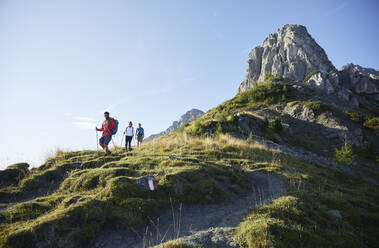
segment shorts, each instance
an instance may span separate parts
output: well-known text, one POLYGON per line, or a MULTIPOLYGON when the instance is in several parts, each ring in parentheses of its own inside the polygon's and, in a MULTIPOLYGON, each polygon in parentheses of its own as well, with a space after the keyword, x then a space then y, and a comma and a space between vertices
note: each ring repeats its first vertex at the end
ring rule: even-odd
POLYGON ((112 138, 112 136, 102 136, 99 141, 101 145, 102 144, 108 145, 112 138))
POLYGON ((138 142, 142 142, 143 140, 143 136, 137 136, 137 140, 138 142))

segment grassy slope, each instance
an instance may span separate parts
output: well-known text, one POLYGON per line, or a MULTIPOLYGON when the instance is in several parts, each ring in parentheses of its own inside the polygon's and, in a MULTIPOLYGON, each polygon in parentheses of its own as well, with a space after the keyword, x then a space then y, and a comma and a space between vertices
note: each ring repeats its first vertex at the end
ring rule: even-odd
MULTIPOLYGON (((152 215, 161 208, 168 207, 170 200, 191 203, 204 203, 222 201, 232 192, 237 193, 247 185, 242 169, 250 169, 279 174, 288 181, 288 195, 252 211, 235 232, 236 238, 242 247, 374 247, 379 241, 377 234, 379 230, 379 189, 363 181, 359 178, 335 171, 311 165, 300 159, 270 150, 257 144, 219 134, 215 139, 202 135, 211 127, 221 126, 221 133, 233 127, 233 114, 255 107, 294 100, 287 84, 276 84, 254 89, 239 95, 207 113, 206 115, 175 133, 150 142, 133 152, 133 156, 125 157, 121 150, 114 150, 113 156, 107 157, 96 151, 59 152, 38 169, 35 169, 16 186, 4 187, 0 190, 0 197, 18 195, 20 199, 29 194, 36 195, 41 194, 46 195, 15 205, 3 212, 5 218, 0 225, 0 246, 11 247, 22 247, 39 242, 60 247, 73 247, 91 240, 104 224, 111 221, 120 228, 131 229, 143 224, 147 216, 152 215), (154 174, 159 181, 159 190, 155 192, 141 191, 132 180, 150 173, 154 174), (332 208, 340 211, 343 218, 339 219, 326 212, 332 208)), ((161 247, 189 247, 177 242, 172 242, 161 247)))

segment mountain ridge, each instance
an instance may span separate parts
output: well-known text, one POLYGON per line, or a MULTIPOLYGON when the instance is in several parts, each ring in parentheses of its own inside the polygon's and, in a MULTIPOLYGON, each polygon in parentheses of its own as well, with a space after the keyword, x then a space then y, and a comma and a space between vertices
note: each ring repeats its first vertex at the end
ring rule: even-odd
POLYGON ((269 35, 264 41, 262 46, 255 47, 249 54, 247 65, 246 75, 239 88, 239 92, 245 91, 252 87, 255 83, 264 81, 267 74, 275 76, 279 76, 285 80, 299 82, 303 82, 309 86, 322 91, 330 95, 335 95, 342 99, 348 104, 357 107, 361 106, 368 109, 373 112, 379 113, 379 72, 373 69, 364 67, 350 63, 345 65, 338 71, 329 59, 323 48, 319 46, 315 40, 308 32, 305 26, 295 24, 286 24, 274 33, 269 35))
POLYGON ((159 133, 150 135, 150 136, 145 139, 145 141, 153 140, 154 139, 168 134, 176 130, 182 126, 183 125, 191 121, 204 114, 204 112, 198 109, 193 108, 182 115, 179 119, 179 120, 173 122, 171 126, 170 126, 165 130, 159 133))

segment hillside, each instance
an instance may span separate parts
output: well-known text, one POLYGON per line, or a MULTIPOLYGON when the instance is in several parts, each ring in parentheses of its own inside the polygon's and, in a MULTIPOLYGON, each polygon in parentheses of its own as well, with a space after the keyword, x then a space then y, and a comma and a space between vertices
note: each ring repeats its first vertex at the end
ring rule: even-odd
POLYGON ((2 247, 254 247, 376 247, 379 242, 379 151, 377 102, 378 84, 377 71, 350 64, 337 71, 324 53, 304 27, 299 25, 286 25, 267 38, 262 46, 253 49, 249 56, 247 73, 237 95, 171 133, 147 142, 127 157, 121 148, 114 148, 112 156, 105 156, 99 151, 59 151, 38 168, 29 169, 25 163, 13 165, 1 172, 0 207, 0 243, 2 247), (154 175, 158 182, 157 191, 145 191, 138 187, 136 179, 149 174, 154 175))

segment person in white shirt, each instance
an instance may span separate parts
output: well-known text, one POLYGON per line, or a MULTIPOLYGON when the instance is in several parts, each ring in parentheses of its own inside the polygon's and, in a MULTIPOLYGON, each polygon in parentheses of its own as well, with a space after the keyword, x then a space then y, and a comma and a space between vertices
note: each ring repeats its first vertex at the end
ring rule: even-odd
POLYGON ((124 131, 125 137, 126 141, 125 139, 126 152, 131 151, 131 144, 134 134, 134 128, 131 121, 130 121, 128 126, 126 128, 125 133, 124 131))

